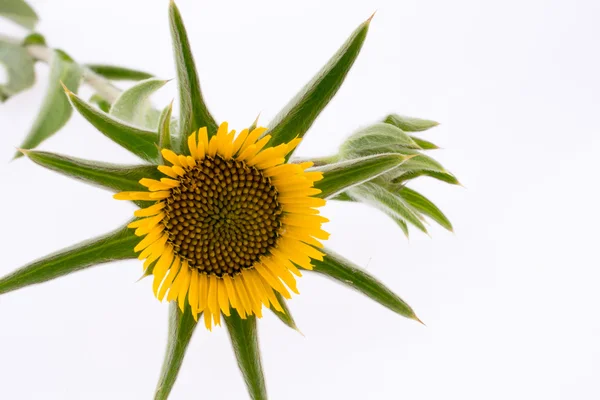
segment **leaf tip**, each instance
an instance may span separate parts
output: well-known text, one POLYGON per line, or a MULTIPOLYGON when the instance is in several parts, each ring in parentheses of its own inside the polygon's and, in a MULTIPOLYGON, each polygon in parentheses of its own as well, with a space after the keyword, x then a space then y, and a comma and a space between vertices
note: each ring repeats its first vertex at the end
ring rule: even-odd
POLYGON ((16 148, 17 151, 13 159, 15 159, 23 155, 29 156, 29 154, 31 151, 30 149, 18 148, 16 148))
POLYGON ((71 97, 74 93, 64 84, 62 80, 60 80, 60 83, 63 89, 67 96, 71 97))
POLYGON ((414 314, 413 315, 412 319, 416 321, 422 325, 426 327, 428 326, 419 318, 414 314))
POLYGON ((365 22, 368 24, 370 24, 371 21, 374 17, 377 12, 377 10, 375 10, 372 14, 365 22))

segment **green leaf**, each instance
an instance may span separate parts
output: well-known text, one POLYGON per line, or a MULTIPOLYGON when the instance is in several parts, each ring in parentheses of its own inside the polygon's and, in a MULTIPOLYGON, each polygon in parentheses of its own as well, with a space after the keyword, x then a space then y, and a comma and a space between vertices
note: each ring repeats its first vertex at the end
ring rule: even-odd
POLYGON ((322 250, 326 255, 323 261, 313 260, 314 267, 313 271, 322 274, 356 290, 369 297, 384 306, 402 316, 421 322, 417 317, 411 307, 382 283, 350 261, 345 259, 329 249, 326 248, 322 250))
POLYGON ((407 223, 403 220, 398 218, 392 218, 401 229, 406 237, 407 238, 409 238, 409 232, 407 223))
MULTIPOLYGON (((30 149, 34 148, 60 130, 68 121, 72 114, 72 108, 64 93, 61 83, 74 92, 78 91, 82 75, 82 70, 70 57, 60 50, 54 50, 51 62, 48 87, 41 107, 31 129, 20 147, 23 149, 30 149)), ((14 158, 20 157, 23 153, 17 152, 14 158)))
POLYGON ((450 184, 457 185, 462 185, 455 176, 449 173, 442 173, 433 171, 423 170, 420 171, 416 171, 408 172, 393 180, 394 183, 399 183, 407 181, 422 176, 428 176, 433 178, 450 184))
POLYGON ((433 143, 415 136, 410 135, 411 139, 423 150, 432 150, 439 149, 439 147, 433 143))
POLYGON ((332 198, 332 200, 343 201, 350 202, 354 202, 355 200, 350 197, 347 193, 341 193, 332 198))
POLYGON ((76 110, 102 133, 110 139, 141 158, 152 163, 157 163, 159 159, 159 151, 157 147, 158 141, 158 133, 134 127, 114 118, 90 105, 73 93, 67 90, 67 95, 71 101, 76 110))
POLYGON ((23 0, 2 0, 0 3, 0 16, 4 17, 30 30, 33 30, 38 21, 38 17, 34 10, 23 0))
POLYGON ((367 34, 371 17, 356 29, 342 46, 327 63, 313 78, 279 113, 270 124, 268 133, 273 137, 269 144, 273 146, 290 141, 296 137, 302 138, 320 114, 337 92, 341 86, 359 53, 367 34))
POLYGON ((146 72, 136 70, 118 66, 108 65, 91 64, 87 64, 86 67, 94 72, 99 75, 107 79, 112 80, 122 80, 137 81, 151 78, 154 76, 146 72))
POLYGON ((451 183, 458 184, 458 180, 438 162, 432 158, 417 151, 400 148, 395 148, 393 145, 390 150, 402 154, 416 156, 406 161, 402 166, 385 175, 385 179, 395 182, 402 182, 423 175, 431 176, 438 179, 451 183))
POLYGON ((0 295, 15 290, 31 285, 42 283, 80 270, 111 261, 136 258, 136 255, 133 250, 140 240, 131 230, 124 226, 115 231, 91 240, 83 242, 40 259, 25 266, 0 279, 0 295))
POLYGON ((209 138, 216 133, 218 125, 210 113, 205 103, 201 92, 199 79, 187 34, 181 15, 175 3, 171 0, 169 8, 169 19, 177 73, 177 77, 180 97, 179 143, 174 145, 175 149, 184 152, 188 152, 186 139, 188 135, 202 127, 207 127, 209 138))
POLYGON ((160 376, 155 393, 154 400, 167 400, 176 380, 182 364, 188 346, 197 325, 197 323, 194 319, 189 305, 186 305, 186 311, 182 313, 176 302, 171 302, 169 306, 169 325, 167 346, 160 376))
POLYGON ((353 188, 347 191, 348 195, 357 201, 372 205, 394 218, 400 219, 413 225, 423 232, 427 233, 427 229, 421 220, 419 215, 399 196, 391 192, 385 188, 372 182, 368 182, 353 188))
POLYGON ((276 296, 279 303, 283 309, 283 312, 277 310, 271 306, 270 309, 284 324, 300 333, 301 333, 296 324, 291 314, 291 312, 284 297, 278 292, 274 291, 276 296))
POLYGON ((171 130, 171 119, 173 102, 171 102, 169 106, 165 107, 160 116, 159 121, 158 127, 159 141, 159 149, 172 149, 171 130))
POLYGON ((40 45, 45 46, 46 44, 46 40, 44 36, 39 33, 35 32, 33 32, 26 36, 23 40, 22 45, 25 46, 36 45, 40 45))
POLYGON ((449 231, 454 231, 451 223, 438 207, 428 199, 419 193, 407 187, 402 187, 398 193, 405 201, 418 211, 428 216, 449 231))
POLYGON ((164 176, 157 170, 156 166, 146 165, 127 166, 80 159, 48 152, 36 151, 25 151, 24 153, 35 163, 44 167, 62 174, 114 192, 129 191, 146 191, 147 189, 138 182, 143 178, 150 178, 159 179, 164 176))
POLYGON ((324 173, 323 179, 316 181, 314 187, 322 191, 316 196, 325 199, 333 197, 349 188, 371 180, 397 167, 407 160, 406 156, 395 154, 379 154, 370 156, 348 160, 317 167, 310 168, 309 171, 320 171, 324 173))
POLYGON ((407 132, 415 132, 424 131, 439 125, 439 123, 434 121, 422 119, 403 116, 396 114, 392 114, 387 116, 384 120, 385 123, 391 124, 407 132))
POLYGON ((132 125, 151 130, 157 129, 160 113, 153 108, 149 98, 156 91, 164 86, 168 81, 155 78, 151 78, 139 82, 127 90, 124 91, 114 103, 110 110, 110 115, 132 125))
POLYGON ((0 40, 0 63, 5 67, 6 71, 7 79, 6 83, 0 84, 0 102, 4 102, 10 97, 31 87, 35 82, 34 60, 30 55, 25 48, 17 44, 7 42, 0 40))
POLYGON ((340 154, 345 158, 353 158, 359 156, 364 156, 382 153, 399 152, 403 149, 419 149, 419 147, 408 134, 395 126, 383 123, 378 123, 359 130, 350 136, 340 147, 340 154))
POLYGON ((249 392, 249 394, 252 400, 267 400, 267 395, 258 342, 256 318, 253 314, 243 319, 236 313, 231 313, 231 317, 224 317, 225 322, 229 333, 235 355, 249 392))
POLYGON ((106 113, 109 113, 110 111, 111 106, 110 102, 106 101, 103 97, 95 93, 90 97, 89 102, 97 105, 99 109, 106 113))

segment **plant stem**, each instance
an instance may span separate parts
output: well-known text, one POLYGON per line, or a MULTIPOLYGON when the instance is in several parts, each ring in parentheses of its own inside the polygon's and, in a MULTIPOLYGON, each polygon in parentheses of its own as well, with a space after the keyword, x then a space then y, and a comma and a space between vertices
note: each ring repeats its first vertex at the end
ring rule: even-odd
MULTIPOLYGON (((82 73, 83 81, 94 89, 98 95, 111 104, 120 96, 121 90, 112 84, 111 82, 82 65, 81 67, 83 71, 82 73)), ((43 62, 49 65, 52 59, 53 50, 43 45, 36 44, 34 45, 29 45, 25 47, 29 54, 37 61, 43 62)), ((0 41, 11 43, 19 45, 23 42, 18 39, 0 34, 0 41)))

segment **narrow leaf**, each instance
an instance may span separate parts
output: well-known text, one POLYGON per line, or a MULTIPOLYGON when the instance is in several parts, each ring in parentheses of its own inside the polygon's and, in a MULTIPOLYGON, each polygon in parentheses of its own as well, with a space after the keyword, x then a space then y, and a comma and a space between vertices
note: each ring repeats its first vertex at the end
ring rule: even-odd
POLYGON ((143 178, 149 178, 160 179, 161 173, 157 171, 156 166, 144 165, 127 166, 80 159, 48 152, 36 151, 25 151, 24 153, 35 163, 44 167, 62 174, 114 192, 127 191, 146 191, 147 189, 138 182, 143 178))
POLYGON ((439 149, 439 147, 433 143, 429 141, 422 139, 418 137, 410 135, 411 138, 421 149, 426 150, 432 150, 439 149))
POLYGON ((30 30, 33 30, 38 21, 38 17, 34 10, 23 0, 0 0, 0 16, 4 17, 30 30))
POLYGON ((401 229, 406 237, 407 238, 409 238, 409 231, 407 223, 403 220, 398 218, 392 218, 401 229))
POLYGON ((34 84, 35 80, 34 61, 25 48, 17 44, 7 42, 0 40, 0 63, 5 67, 7 78, 6 83, 0 83, 0 102, 4 102, 10 97, 29 88, 34 84))
POLYGON ((101 96, 99 94, 95 93, 90 97, 89 102, 90 103, 95 104, 97 105, 99 109, 106 113, 110 113, 111 104, 107 101, 101 96))
MULTIPOLYGON (((65 94, 60 82, 73 92, 77 92, 80 84, 82 73, 81 69, 70 57, 60 50, 54 50, 50 68, 49 81, 44 100, 31 129, 20 147, 23 149, 30 149, 34 148, 60 130, 68 121, 72 114, 72 108, 65 94)), ((18 151, 14 158, 20 157, 22 153, 18 151)))
POLYGON ((244 378, 250 396, 252 400, 267 400, 267 395, 259 348, 257 330, 256 317, 252 315, 248 316, 247 319, 243 319, 236 313, 231 313, 231 317, 224 317, 238 364, 244 378))
POLYGON ((314 267, 313 271, 322 274, 356 290, 360 292, 386 307, 402 316, 421 322, 417 317, 411 307, 382 283, 350 261, 345 259, 328 248, 321 250, 326 253, 323 261, 313 260, 314 267))
POLYGON ((293 329, 301 333, 296 324, 292 316, 289 308, 285 299, 279 292, 275 291, 275 294, 279 303, 283 309, 283 312, 279 311, 272 307, 270 309, 284 324, 293 329))
POLYGON ((273 146, 290 141, 296 137, 302 138, 320 114, 340 88, 359 53, 367 34, 371 17, 356 29, 322 69, 301 90, 279 113, 270 124, 268 133, 272 136, 270 144, 273 146))
POLYGON ((378 123, 359 130, 350 136, 340 147, 340 152, 344 158, 353 158, 359 156, 364 156, 381 153, 398 152, 404 149, 419 149, 419 146, 414 142, 410 136, 400 129, 392 125, 383 123, 378 123))
POLYGON ((152 78, 154 75, 145 72, 123 67, 110 65, 89 64, 85 66, 94 72, 99 75, 110 80, 122 80, 137 81, 152 78))
POLYGON ((201 91, 199 79, 187 34, 181 15, 175 3, 171 0, 169 8, 169 19, 177 73, 177 77, 180 97, 180 118, 179 122, 180 136, 179 134, 180 141, 175 148, 181 151, 187 152, 187 141, 183 139, 188 137, 188 135, 202 127, 207 127, 210 138, 217 131, 217 124, 207 108, 201 91))
POLYGON ((324 173, 324 177, 319 181, 315 182, 315 188, 322 190, 317 196, 323 198, 331 198, 351 187, 358 185, 371 180, 397 167, 407 160, 406 156, 395 154, 380 154, 374 155, 311 168, 310 171, 320 171, 324 173))
POLYGON ((448 219, 436 205, 424 196, 417 192, 407 187, 402 187, 398 193, 405 201, 418 211, 428 216, 449 231, 454 231, 451 223, 448 219))
POLYGON ((171 302, 169 306, 169 325, 167 346, 160 376, 155 393, 154 400, 167 400, 176 380, 182 364, 188 346, 197 325, 197 323, 194 319, 189 305, 186 305, 186 311, 182 313, 176 302, 171 302))
POLYGON ((155 130, 158 125, 158 121, 160 114, 157 110, 153 109, 149 97, 156 91, 164 86, 169 81, 151 78, 139 82, 127 90, 124 91, 114 103, 110 110, 110 115, 132 125, 151 130, 155 130))
POLYGON ((133 248, 141 239, 134 235, 133 231, 124 226, 115 231, 91 240, 83 242, 40 259, 25 266, 0 279, 0 294, 16 290, 30 285, 42 283, 74 272, 100 264, 118 260, 136 258, 133 248))
POLYGON ((159 139, 159 149, 172 149, 171 130, 171 119, 173 102, 171 102, 169 106, 165 107, 160 116, 159 121, 158 127, 159 139))
POLYGON ((392 114, 387 116, 384 120, 385 123, 391 124, 407 132, 417 132, 426 130, 439 125, 439 123, 434 121, 416 118, 409 117, 396 114, 392 114))
POLYGON ((413 225, 423 232, 427 233, 427 229, 419 217, 401 197, 389 191, 385 188, 372 182, 368 182, 350 189, 347 193, 351 197, 366 204, 369 204, 381 210, 393 218, 400 219, 413 225))
POLYGON ((391 181, 394 183, 401 183, 422 176, 428 176, 433 178, 450 184, 457 185, 461 184, 455 176, 448 172, 440 172, 428 170, 416 170, 410 171, 403 172, 391 181))
POLYGON ((155 163, 159 161, 159 152, 157 147, 158 141, 158 133, 134 127, 116 119, 87 103, 72 92, 67 91, 67 95, 71 101, 76 110, 102 133, 110 139, 144 160, 155 163))

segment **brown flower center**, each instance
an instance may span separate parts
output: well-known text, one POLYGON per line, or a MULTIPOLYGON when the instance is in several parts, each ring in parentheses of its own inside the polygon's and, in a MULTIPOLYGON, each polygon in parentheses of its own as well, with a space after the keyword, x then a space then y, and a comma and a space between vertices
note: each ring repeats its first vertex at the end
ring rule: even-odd
POLYGON ((278 192, 271 182, 259 169, 249 166, 244 161, 226 160, 217 155, 197 161, 197 165, 179 179, 181 183, 178 187, 171 190, 171 195, 162 201, 166 202, 164 223, 169 242, 173 245, 175 254, 202 272, 219 276, 236 274, 243 268, 249 268, 272 248, 276 244, 281 228, 282 206, 277 202, 278 192))

